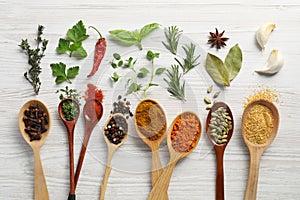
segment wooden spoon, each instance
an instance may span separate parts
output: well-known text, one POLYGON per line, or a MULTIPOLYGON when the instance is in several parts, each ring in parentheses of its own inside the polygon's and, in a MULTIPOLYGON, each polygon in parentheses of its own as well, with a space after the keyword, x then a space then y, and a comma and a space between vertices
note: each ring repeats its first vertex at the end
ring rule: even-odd
POLYGON ((232 137, 234 124, 232 112, 231 111, 227 104, 222 102, 216 102, 212 107, 208 114, 206 122, 206 132, 209 139, 213 145, 215 150, 217 163, 217 167, 216 186, 216 200, 223 200, 225 199, 224 190, 224 177, 223 162, 223 158, 225 149, 231 138, 232 137), (232 129, 228 131, 227 137, 227 141, 226 143, 218 144, 215 140, 211 135, 209 126, 211 118, 211 113, 218 109, 220 107, 224 107, 228 112, 228 113, 232 120, 231 119, 232 125, 232 129))
POLYGON ((247 105, 244 111, 242 118, 242 128, 243 138, 249 150, 250 156, 250 165, 248 177, 248 181, 246 190, 245 195, 245 200, 254 200, 256 199, 259 170, 260 164, 260 159, 265 150, 266 150, 273 141, 275 138, 278 130, 279 122, 279 114, 277 109, 275 105, 272 103, 268 101, 262 100, 257 100, 247 105), (274 126, 272 131, 266 143, 262 144, 256 144, 251 142, 246 138, 245 131, 245 125, 247 118, 248 113, 253 106, 255 106, 256 105, 262 105, 268 107, 271 111, 273 115, 274 120, 273 124, 274 126))
MULTIPOLYGON (((148 200, 160 200, 162 195, 167 193, 167 192, 172 174, 174 168, 177 162, 181 159, 189 155, 194 149, 197 145, 199 141, 201 134, 201 129, 202 131, 200 119, 198 117, 195 113, 187 111, 180 114, 174 119, 168 130, 167 141, 168 148, 170 153, 170 159, 169 163, 161 175, 152 189, 152 190, 148 198, 148 200), (175 124, 177 120, 184 117, 189 115, 194 116, 197 121, 198 127, 197 131, 197 135, 193 138, 194 139, 194 144, 188 152, 177 152, 173 147, 171 138, 171 134, 176 124, 175 124)), ((187 127, 181 127, 180 126, 181 130, 183 130, 187 127)))
MULTIPOLYGON (((128 130, 126 134, 125 132, 125 137, 122 139, 120 143, 116 144, 112 143, 107 137, 104 132, 104 138, 107 145, 108 149, 107 159, 106 168, 103 180, 101 184, 100 200, 104 200, 106 188, 109 176, 112 168, 111 167, 111 161, 114 154, 118 147, 120 147, 126 140, 128 136, 128 130)), ((124 119, 127 125, 127 131, 128 129, 128 124, 126 119, 123 114, 117 113, 112 115, 111 115, 104 127, 105 127, 108 125, 112 118, 121 117, 124 119)), ((116 123, 118 123, 117 121, 116 123)))
POLYGON ((97 123, 99 122, 103 114, 103 108, 102 104, 99 100, 95 99, 91 99, 86 102, 86 103, 83 110, 85 122, 85 135, 82 146, 81 151, 77 165, 76 169, 75 178, 75 190, 77 185, 80 173, 83 163, 88 143, 92 132, 97 123))
POLYGON ((34 155, 34 199, 37 200, 49 200, 49 196, 45 177, 40 156, 40 149, 42 145, 43 145, 47 138, 50 130, 51 124, 51 120, 49 111, 47 108, 41 101, 37 100, 30 100, 22 106, 19 113, 18 120, 20 131, 23 137, 28 144, 29 144, 33 151, 34 155), (36 104, 40 105, 48 117, 48 125, 44 126, 48 129, 47 130, 46 132, 42 134, 41 139, 39 140, 30 141, 30 137, 29 136, 25 131, 25 125, 23 121, 24 113, 25 110, 31 105, 38 105, 36 104))
POLYGON ((80 112, 80 107, 77 101, 75 101, 71 98, 67 98, 63 100, 59 103, 58 110, 59 115, 65 126, 67 130, 68 135, 69 147, 69 154, 70 178, 70 190, 68 200, 75 200, 76 196, 75 195, 75 190, 74 171, 74 132, 75 126, 79 116, 80 112), (65 118, 63 115, 63 103, 68 101, 72 101, 75 107, 76 105, 78 112, 75 117, 74 120, 69 121, 65 119, 65 118))
MULTIPOLYGON (((159 104, 159 103, 154 100, 150 99, 146 99, 142 101, 141 101, 137 107, 142 104, 146 102, 152 102, 154 107, 155 106, 157 107, 155 108, 160 110, 162 116, 160 116, 163 120, 164 125, 158 128, 157 134, 160 132, 164 133, 163 134, 155 140, 151 140, 142 133, 142 130, 147 130, 137 124, 137 120, 136 118, 137 114, 135 114, 135 127, 137 132, 139 136, 142 140, 145 143, 149 146, 152 152, 152 187, 154 186, 157 180, 163 172, 163 169, 159 155, 159 147, 164 138, 166 131, 167 126, 165 113, 164 112, 162 108, 159 104)), ((151 118, 150 114, 149 116, 146 116, 151 118)))

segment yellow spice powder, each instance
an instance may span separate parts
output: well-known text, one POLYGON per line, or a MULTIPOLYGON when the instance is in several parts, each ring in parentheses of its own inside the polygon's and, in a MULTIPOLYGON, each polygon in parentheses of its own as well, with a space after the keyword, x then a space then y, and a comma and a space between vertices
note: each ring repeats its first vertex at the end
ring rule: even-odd
POLYGON ((256 91, 255 90, 253 94, 246 98, 246 101, 244 103, 244 107, 245 107, 252 102, 258 100, 266 100, 266 101, 279 103, 279 96, 276 92, 269 88, 260 88, 260 89, 256 91))
POLYGON ((274 124, 274 118, 272 113, 270 109, 267 107, 263 105, 258 104, 258 105, 253 106, 249 111, 246 118, 245 123, 243 127, 243 134, 244 132, 247 139, 247 140, 253 143, 258 144, 262 144, 266 143, 270 136, 272 132, 274 124))

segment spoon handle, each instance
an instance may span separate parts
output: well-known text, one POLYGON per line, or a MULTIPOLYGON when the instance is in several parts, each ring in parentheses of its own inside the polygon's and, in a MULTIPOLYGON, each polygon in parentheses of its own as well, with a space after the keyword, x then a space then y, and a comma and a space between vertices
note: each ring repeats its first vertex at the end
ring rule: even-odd
POLYGON ((259 171, 260 163, 260 159, 262 155, 262 152, 255 149, 251 149, 250 152, 250 166, 249 170, 247 186, 245 194, 245 200, 256 200, 257 188, 259 171))
POLYGON ((108 144, 108 155, 107 160, 105 173, 101 184, 100 199, 100 200, 104 200, 106 188, 109 176, 112 168, 111 167, 111 161, 115 151, 116 151, 116 147, 112 146, 108 144))
POLYGON ((157 200, 166 199, 168 189, 171 177, 175 166, 177 162, 177 160, 170 162, 161 175, 152 189, 149 195, 148 200, 157 200))
POLYGON ((220 151, 216 150, 217 169, 216 179, 216 200, 223 200, 225 199, 224 194, 224 176, 223 163, 223 159, 224 151, 222 150, 220 151))
POLYGON ((40 153, 39 149, 35 150, 34 151, 34 199, 37 200, 49 200, 49 196, 47 186, 41 161, 40 157, 40 153))
POLYGON ((152 153, 152 186, 153 188, 156 183, 158 179, 163 172, 163 170, 159 154, 158 150, 153 150, 152 153))
POLYGON ((75 189, 76 189, 80 174, 84 159, 86 153, 87 147, 90 137, 92 130, 88 129, 87 128, 85 135, 81 149, 80 155, 79 158, 76 169, 74 181, 75 181, 75 189))

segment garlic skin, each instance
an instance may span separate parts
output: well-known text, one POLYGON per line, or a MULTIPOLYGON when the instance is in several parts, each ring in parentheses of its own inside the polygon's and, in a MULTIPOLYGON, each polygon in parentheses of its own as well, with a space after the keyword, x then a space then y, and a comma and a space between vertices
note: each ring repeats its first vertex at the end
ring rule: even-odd
POLYGON ((271 75, 276 73, 283 67, 284 63, 284 59, 282 53, 276 49, 274 49, 269 56, 269 57, 266 64, 264 68, 262 69, 255 70, 255 72, 262 74, 264 74, 271 75))
POLYGON ((258 43, 262 49, 263 52, 265 48, 265 46, 268 40, 270 35, 274 28, 276 28, 276 25, 273 23, 268 23, 261 25, 256 32, 256 39, 258 43))

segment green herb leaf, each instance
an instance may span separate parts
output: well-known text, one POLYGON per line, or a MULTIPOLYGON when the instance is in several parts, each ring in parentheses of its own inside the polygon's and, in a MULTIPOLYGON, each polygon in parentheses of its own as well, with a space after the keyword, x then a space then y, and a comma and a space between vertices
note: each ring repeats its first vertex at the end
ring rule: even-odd
POLYGON ((231 48, 225 59, 225 65, 227 69, 229 76, 229 81, 231 81, 236 77, 239 72, 241 68, 242 62, 242 52, 237 43, 236 45, 231 48))
POLYGON ((86 29, 82 21, 80 20, 79 22, 70 29, 67 32, 67 39, 60 38, 59 41, 57 49, 56 47, 57 52, 61 54, 64 53, 69 53, 70 58, 71 57, 73 53, 74 52, 75 52, 81 57, 85 57, 87 56, 87 52, 85 50, 82 46, 82 41, 88 38, 90 36, 86 34, 86 29))
POLYGON ((117 68, 118 67, 116 63, 112 62, 111 63, 112 68, 117 68))
POLYGON ((65 53, 69 51, 70 51, 70 41, 62 38, 60 38, 59 41, 58 47, 56 48, 57 52, 63 54, 61 53, 65 53))
POLYGON ((148 60, 153 60, 155 58, 159 58, 159 53, 155 53, 150 50, 148 51, 146 56, 148 60))
POLYGON ((178 26, 170 26, 172 27, 165 28, 165 30, 164 32, 167 39, 168 44, 164 42, 162 42, 165 47, 172 53, 175 55, 177 54, 177 49, 179 40, 182 33, 182 30, 180 30, 176 27, 178 26))
POLYGON ((121 67, 123 65, 123 61, 121 59, 118 63, 118 67, 121 67))
POLYGON ((114 53, 113 55, 114 59, 119 60, 121 59, 121 57, 118 53, 114 53))
POLYGON ((75 78, 78 74, 79 70, 79 66, 74 66, 76 67, 72 67, 67 70, 67 77, 70 79, 75 78))
POLYGON ((118 81, 120 77, 117 73, 118 72, 114 72, 112 76, 111 77, 114 82, 117 82, 118 81))
POLYGON ((208 73, 215 82, 222 85, 229 86, 230 86, 229 74, 222 60, 220 59, 216 56, 209 53, 208 52, 206 59, 206 66, 205 66, 208 73))
POLYGON ((179 66, 177 65, 173 65, 172 64, 171 69, 167 69, 166 74, 169 80, 165 79, 164 80, 168 85, 167 91, 174 97, 181 100, 185 100, 185 82, 181 83, 182 74, 179 74, 179 66))
POLYGON ((73 83, 70 80, 70 79, 75 78, 78 74, 79 68, 78 66, 69 68, 66 74, 66 65, 64 63, 60 62, 61 63, 56 63, 50 64, 50 66, 52 70, 52 75, 57 77, 55 81, 58 84, 63 82, 66 81, 69 83, 73 83))
POLYGON ((129 87, 127 91, 127 94, 133 94, 131 93, 136 92, 140 90, 141 87, 142 86, 136 83, 132 83, 129 87))
POLYGON ((137 76, 138 78, 142 78, 146 76, 149 72, 149 70, 145 68, 142 68, 138 71, 140 71, 137 76))
POLYGON ((198 62, 200 55, 196 56, 195 55, 194 56, 195 52, 196 45, 192 43, 188 44, 190 45, 185 45, 181 47, 184 49, 186 56, 186 58, 184 58, 184 62, 182 64, 176 57, 175 59, 181 67, 183 71, 184 75, 185 74, 189 71, 201 63, 198 62))
POLYGON ((167 68, 157 68, 155 74, 158 75, 162 74, 166 69, 167 68))
POLYGON ((140 37, 141 39, 148 35, 150 33, 154 30, 158 28, 159 26, 159 24, 157 23, 154 23, 146 25, 140 30, 140 37))
POLYGON ((88 38, 90 36, 86 34, 86 29, 81 19, 79 22, 70 29, 68 30, 67 35, 68 38, 75 43, 76 42, 80 42, 88 38))
POLYGON ((138 30, 130 31, 121 29, 113 30, 112 30, 108 32, 112 35, 111 36, 127 45, 138 45, 138 46, 142 51, 142 47, 141 40, 151 32, 155 29, 159 27, 159 24, 155 23, 151 24, 149 24, 144 26, 139 32, 138 30))

